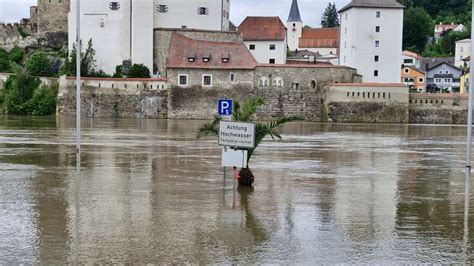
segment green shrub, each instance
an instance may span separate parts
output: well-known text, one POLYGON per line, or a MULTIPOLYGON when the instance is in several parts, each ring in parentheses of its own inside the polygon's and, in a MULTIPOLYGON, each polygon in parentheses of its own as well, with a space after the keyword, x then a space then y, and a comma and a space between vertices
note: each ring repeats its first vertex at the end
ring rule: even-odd
POLYGON ((20 27, 19 29, 18 27, 18 31, 22 38, 26 38, 27 37, 31 35, 26 32, 25 31, 24 29, 20 27))
POLYGON ((0 72, 8 72, 11 70, 10 66, 9 55, 7 51, 5 49, 1 48, 0 49, 0 72))
POLYGON ((46 53, 39 51, 41 52, 36 52, 32 54, 30 58, 26 61, 26 68, 29 72, 32 75, 36 76, 47 77, 51 76, 51 63, 46 53))
POLYGON ((128 73, 128 77, 131 78, 150 78, 150 71, 148 67, 142 64, 133 64, 130 68, 128 73))
POLYGON ((58 85, 57 83, 50 86, 42 86, 36 90, 33 96, 28 105, 31 108, 29 113, 33 115, 41 115, 41 116, 54 114, 56 110, 57 99, 58 89, 58 85))
POLYGON ((113 76, 115 78, 123 78, 122 69, 122 65, 117 65, 115 69, 115 72, 113 76))
POLYGON ((15 46, 9 53, 9 58, 10 62, 14 62, 18 64, 21 64, 23 60, 24 56, 24 51, 20 48, 17 46, 15 46))

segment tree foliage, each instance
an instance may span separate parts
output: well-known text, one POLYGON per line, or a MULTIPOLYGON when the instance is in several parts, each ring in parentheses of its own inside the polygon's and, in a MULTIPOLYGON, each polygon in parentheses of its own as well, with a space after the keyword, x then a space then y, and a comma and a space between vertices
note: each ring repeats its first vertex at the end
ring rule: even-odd
POLYGON ((51 76, 51 62, 45 52, 39 51, 41 52, 36 52, 31 55, 30 58, 26 61, 25 66, 29 73, 34 76, 48 77, 51 76))
MULTIPOLYGON (((290 116, 288 117, 282 117, 266 123, 255 123, 255 133, 256 137, 255 142, 255 148, 251 149, 246 149, 248 152, 248 161, 250 160, 256 149, 267 136, 273 139, 282 139, 282 138, 277 129, 282 125, 289 122, 303 120, 303 118, 296 116, 290 116)), ((254 122, 254 115, 258 108, 264 104, 264 102, 260 97, 247 99, 242 104, 238 101, 234 101, 232 120, 238 122, 254 122)), ((202 125, 198 131, 198 138, 209 135, 218 136, 219 130, 219 124, 221 120, 221 117, 215 116, 213 121, 202 125)))
MULTIPOLYGON (((107 76, 102 70, 96 71, 95 66, 96 68, 96 63, 95 56, 96 52, 94 48, 93 49, 92 39, 90 39, 85 50, 80 52, 81 62, 81 76, 86 77, 94 77, 98 76, 100 77, 107 76)), ((62 70, 62 74, 70 76, 76 76, 76 61, 77 49, 76 45, 74 45, 69 57, 67 58, 65 62, 62 70)))
POLYGON ((127 76, 130 78, 150 78, 150 71, 148 67, 142 64, 133 64, 130 68, 127 76))
POLYGON ((405 13, 404 18, 403 39, 403 43, 404 49, 408 49, 417 52, 422 52, 424 49, 429 39, 433 34, 433 29, 434 25, 432 19, 428 13, 421 7, 415 8, 409 8, 405 13))
POLYGON ((41 82, 37 77, 33 77, 25 68, 13 63, 12 68, 14 73, 9 77, 5 83, 4 89, 0 93, 0 108, 5 114, 22 115, 49 115, 54 113, 56 108, 57 94, 57 84, 50 86, 44 86, 40 87, 41 82))
POLYGON ((334 28, 339 27, 340 24, 337 9, 335 3, 329 3, 324 12, 322 16, 321 23, 322 27, 325 28, 334 28))
POLYGON ((9 72, 10 70, 10 65, 9 54, 5 49, 1 48, 0 49, 0 72, 9 72))

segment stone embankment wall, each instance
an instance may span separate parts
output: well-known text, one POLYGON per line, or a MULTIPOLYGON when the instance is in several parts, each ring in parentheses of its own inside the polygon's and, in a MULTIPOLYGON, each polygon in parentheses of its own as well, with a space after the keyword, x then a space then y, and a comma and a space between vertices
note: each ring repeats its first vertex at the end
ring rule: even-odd
MULTIPOLYGON (((123 79, 101 78, 82 78, 82 92, 81 100, 82 106, 82 117, 88 117, 111 118, 149 118, 154 119, 167 117, 167 111, 168 89, 166 79, 123 79)), ((76 105, 75 82, 74 78, 61 77, 59 83, 59 87, 57 111, 58 116, 73 117, 76 113, 76 105)))
MULTIPOLYGON (((296 65, 278 66, 270 66, 266 65, 257 67, 253 73, 253 77, 244 71, 231 71, 236 74, 238 82, 233 85, 205 87, 201 86, 183 87, 177 86, 175 77, 180 73, 187 73, 191 79, 197 79, 202 77, 202 70, 183 69, 179 70, 170 70, 170 82, 172 86, 169 93, 168 112, 168 117, 176 119, 208 119, 216 113, 216 104, 218 99, 225 98, 241 100, 251 97, 259 96, 265 101, 265 105, 260 108, 257 113, 257 119, 266 120, 278 117, 295 115, 304 117, 306 121, 323 121, 327 119, 323 108, 325 88, 328 84, 335 82, 360 82, 360 77, 354 69, 345 67, 301 67, 296 65)), ((213 75, 213 83, 218 84, 224 84, 229 75, 213 75)))
POLYGON ((409 107, 409 123, 414 124, 467 124, 468 104, 468 94, 410 94, 409 107))
POLYGON ((408 111, 408 106, 409 92, 408 87, 400 84, 383 84, 358 83, 354 84, 333 84, 329 86, 326 99, 326 107, 329 120, 333 122, 350 123, 408 123, 409 116, 408 111))

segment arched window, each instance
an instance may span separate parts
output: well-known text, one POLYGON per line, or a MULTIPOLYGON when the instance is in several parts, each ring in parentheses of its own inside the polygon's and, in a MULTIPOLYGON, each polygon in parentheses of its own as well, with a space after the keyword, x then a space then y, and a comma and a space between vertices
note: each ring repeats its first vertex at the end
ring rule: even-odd
POLYGON ((313 80, 311 82, 311 88, 315 89, 316 87, 316 82, 317 81, 313 80))

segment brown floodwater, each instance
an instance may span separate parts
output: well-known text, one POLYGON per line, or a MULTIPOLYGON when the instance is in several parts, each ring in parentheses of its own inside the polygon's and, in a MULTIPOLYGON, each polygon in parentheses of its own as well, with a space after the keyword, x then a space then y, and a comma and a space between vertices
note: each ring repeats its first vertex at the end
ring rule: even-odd
POLYGON ((214 139, 196 140, 195 133, 201 122, 195 121, 84 119, 82 169, 80 176, 76 174, 75 139, 74 120, 49 118, 4 117, 0 118, 0 263, 29 263, 60 264, 69 262, 80 263, 198 263, 202 264, 267 263, 287 264, 378 263, 473 263, 474 207, 470 209, 469 228, 464 227, 464 190, 465 126, 359 125, 300 123, 288 124, 282 128, 284 141, 267 141, 259 147, 250 164, 256 177, 254 189, 234 189, 234 183, 229 174, 225 180, 220 165, 220 149, 214 139))

